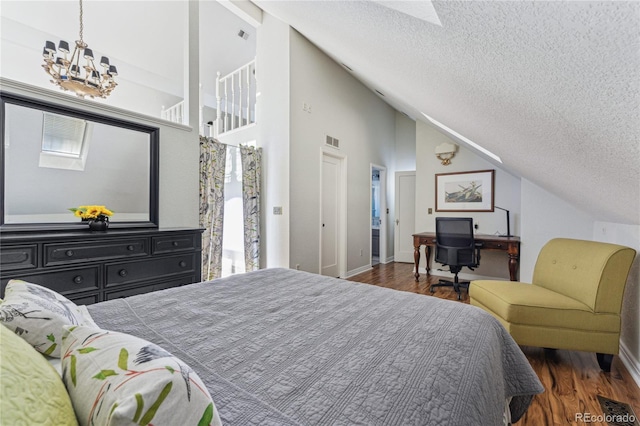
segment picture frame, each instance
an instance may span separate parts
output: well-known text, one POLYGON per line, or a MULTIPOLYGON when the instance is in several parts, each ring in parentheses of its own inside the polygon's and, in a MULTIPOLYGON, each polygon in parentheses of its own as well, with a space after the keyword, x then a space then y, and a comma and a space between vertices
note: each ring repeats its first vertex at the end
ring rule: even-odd
POLYGON ((495 170, 478 170, 473 171, 435 174, 436 200, 435 199, 436 212, 494 212, 495 170))

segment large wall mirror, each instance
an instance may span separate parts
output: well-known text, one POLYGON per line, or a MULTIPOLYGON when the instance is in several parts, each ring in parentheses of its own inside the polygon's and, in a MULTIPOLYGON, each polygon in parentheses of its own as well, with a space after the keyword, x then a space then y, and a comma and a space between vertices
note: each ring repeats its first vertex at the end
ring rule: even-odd
POLYGON ((158 193, 159 129, 75 109, 65 107, 3 92, 1 97, 2 177, 2 196, 0 200, 0 225, 3 230, 75 229, 79 226, 87 227, 68 209, 84 205, 103 205, 115 212, 110 221, 110 227, 158 227, 158 193))

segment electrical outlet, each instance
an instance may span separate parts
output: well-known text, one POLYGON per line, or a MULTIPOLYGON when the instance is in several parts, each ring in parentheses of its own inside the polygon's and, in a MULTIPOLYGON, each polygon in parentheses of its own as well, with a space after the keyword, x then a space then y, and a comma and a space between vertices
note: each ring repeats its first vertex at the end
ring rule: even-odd
POLYGON ((300 264, 296 264, 295 267, 296 270, 300 270, 300 264))
POLYGON ((282 207, 280 206, 276 206, 274 207, 273 208, 273 214, 276 215, 282 215, 282 207))
POLYGON ((479 228, 479 223, 475 223, 474 226, 474 227, 477 231, 479 228))
POLYGON ((360 256, 363 256, 363 249, 360 249, 360 256))
POLYGON ((428 208, 428 214, 433 214, 433 209, 432 208, 428 208))

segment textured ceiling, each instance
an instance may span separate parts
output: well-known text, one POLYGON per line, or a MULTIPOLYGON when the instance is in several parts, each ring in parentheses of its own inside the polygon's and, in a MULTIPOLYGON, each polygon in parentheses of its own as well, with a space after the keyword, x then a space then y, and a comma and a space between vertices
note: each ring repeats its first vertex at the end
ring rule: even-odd
POLYGON ((640 225, 640 3, 617 1, 590 2, 580 1, 451 1, 430 3, 419 1, 255 1, 259 7, 289 24, 338 62, 348 65, 363 83, 382 92, 389 103, 414 118, 424 120, 423 113, 499 155, 508 171, 531 181, 591 214, 598 220, 640 225), (434 22, 427 8, 435 8, 440 25, 434 22))

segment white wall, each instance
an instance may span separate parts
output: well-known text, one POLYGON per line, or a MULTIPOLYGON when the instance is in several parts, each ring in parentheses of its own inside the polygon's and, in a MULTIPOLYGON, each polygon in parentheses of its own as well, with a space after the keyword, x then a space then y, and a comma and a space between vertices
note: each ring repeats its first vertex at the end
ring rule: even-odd
MULTIPOLYGON (((300 265, 300 269, 317 273, 320 269, 319 241, 320 225, 320 191, 321 151, 325 144, 326 134, 340 139, 339 154, 347 157, 347 247, 346 274, 365 269, 370 266, 371 246, 370 163, 387 167, 387 186, 393 188, 392 180, 395 170, 395 111, 370 90, 357 81, 346 71, 298 33, 292 30, 291 37, 291 147, 290 179, 291 201, 291 240, 290 266, 300 265), (311 113, 302 110, 305 103, 311 106, 311 113)), ((387 216, 387 241, 393 241, 391 217, 387 216)), ((386 205, 394 205, 391 198, 386 205)))
POLYGON ((526 282, 531 282, 533 271, 538 254, 543 245, 551 239, 560 237, 592 240, 594 219, 593 217, 554 195, 525 179, 522 179, 521 192, 522 210, 521 225, 521 247, 520 280, 526 282))
MULTIPOLYGON (((451 139, 429 124, 419 120, 416 123, 416 228, 417 232, 435 232, 435 217, 443 216, 454 217, 472 217, 478 226, 477 234, 506 234, 506 213, 497 209, 493 212, 435 212, 435 174, 480 170, 495 169, 495 205, 508 209, 511 216, 511 234, 520 235, 520 179, 510 174, 469 150, 461 146, 449 165, 443 166, 434 153, 435 147, 443 142, 454 143, 451 139), (430 207, 434 213, 427 214, 430 207)), ((472 273, 466 269, 459 275, 462 277, 490 277, 509 279, 508 258, 504 252, 483 251, 480 266, 472 273)), ((433 272, 445 276, 449 272, 433 272)), ((440 265, 431 263, 436 270, 440 265)))
POLYGON ((414 171, 416 168, 416 122, 400 112, 396 111, 395 131, 396 155, 396 171, 414 171))
POLYGON ((289 167, 290 147, 290 113, 289 62, 290 26, 270 15, 264 13, 262 25, 257 29, 257 44, 256 48, 257 64, 256 75, 259 95, 257 99, 258 144, 264 148, 263 154, 262 243, 261 249, 262 267, 289 267, 290 210, 289 167), (272 209, 277 206, 282 208, 282 215, 274 215, 272 209))

